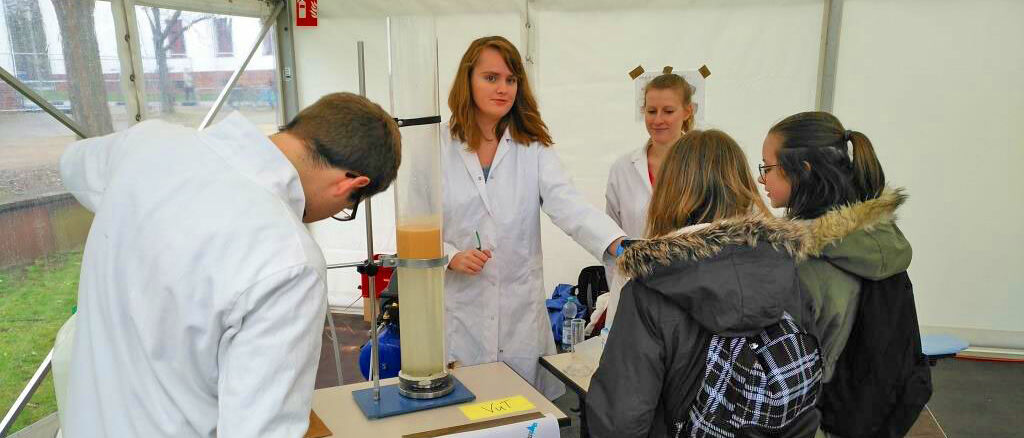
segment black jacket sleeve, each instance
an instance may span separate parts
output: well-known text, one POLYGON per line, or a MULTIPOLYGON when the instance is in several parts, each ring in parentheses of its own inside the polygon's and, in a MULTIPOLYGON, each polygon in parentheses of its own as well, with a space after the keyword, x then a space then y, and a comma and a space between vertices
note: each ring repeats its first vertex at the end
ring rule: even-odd
POLYGON ((591 381, 587 398, 587 417, 591 436, 599 438, 605 437, 636 438, 647 437, 655 420, 666 372, 665 343, 652 305, 641 305, 641 301, 662 297, 633 280, 623 288, 618 310, 598 368, 591 381))

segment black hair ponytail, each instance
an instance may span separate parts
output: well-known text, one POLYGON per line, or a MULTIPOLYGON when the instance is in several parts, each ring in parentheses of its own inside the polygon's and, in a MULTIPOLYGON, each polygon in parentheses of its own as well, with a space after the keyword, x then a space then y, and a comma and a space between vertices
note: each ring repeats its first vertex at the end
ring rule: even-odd
POLYGON ((773 126, 768 133, 780 136, 781 146, 777 152, 778 162, 791 185, 790 199, 787 208, 787 215, 792 218, 809 219, 818 217, 830 210, 843 205, 877 198, 885 187, 884 173, 869 139, 863 133, 846 130, 835 116, 826 112, 805 112, 790 116, 773 126))
POLYGON ((850 134, 846 137, 852 144, 853 181, 859 195, 859 200, 863 201, 876 198, 881 194, 885 184, 885 179, 882 167, 876 155, 872 144, 865 134, 855 131, 845 131, 850 134))

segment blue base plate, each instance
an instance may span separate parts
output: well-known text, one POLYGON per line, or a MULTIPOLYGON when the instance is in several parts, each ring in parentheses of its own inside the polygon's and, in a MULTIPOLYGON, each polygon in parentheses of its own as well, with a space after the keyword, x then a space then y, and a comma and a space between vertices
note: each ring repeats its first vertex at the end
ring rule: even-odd
POLYGON ((373 401, 373 388, 359 390, 352 393, 357 404, 368 419, 376 419, 468 402, 473 400, 477 397, 471 392, 455 377, 451 376, 455 389, 448 395, 434 399, 421 400, 406 398, 399 393, 397 384, 380 387, 380 397, 378 401, 373 401))

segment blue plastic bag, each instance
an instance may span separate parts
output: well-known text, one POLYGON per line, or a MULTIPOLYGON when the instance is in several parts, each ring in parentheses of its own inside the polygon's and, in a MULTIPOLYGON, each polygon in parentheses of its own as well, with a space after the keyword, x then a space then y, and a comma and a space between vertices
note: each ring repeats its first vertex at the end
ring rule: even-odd
MULTIPOLYGON (((562 331, 563 321, 562 308, 569 296, 573 295, 574 286, 567 284, 558 284, 555 288, 551 298, 546 300, 546 305, 548 312, 553 335, 556 345, 561 343, 562 339, 562 331)), ((576 318, 580 318, 585 319, 587 310, 584 306, 579 305, 576 318)))

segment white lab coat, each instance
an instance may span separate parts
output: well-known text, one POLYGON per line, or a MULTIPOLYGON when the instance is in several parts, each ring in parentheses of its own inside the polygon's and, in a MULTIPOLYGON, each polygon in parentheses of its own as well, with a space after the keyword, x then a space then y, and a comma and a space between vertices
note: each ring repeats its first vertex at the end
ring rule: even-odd
POLYGON ((607 247, 616 239, 624 235, 607 216, 586 201, 571 182, 554 150, 539 144, 526 145, 515 142, 507 132, 501 138, 486 182, 476 153, 467 150, 465 143, 451 138, 448 124, 441 126, 444 205, 443 231, 445 252, 450 257, 458 251, 477 248, 475 233, 479 232, 483 249, 491 249, 493 256, 476 277, 448 270, 445 277, 446 332, 450 359, 466 365, 503 361, 552 400, 564 392, 564 388, 552 375, 538 367, 539 356, 557 353, 544 300, 550 295, 544 290, 540 230, 540 210, 544 211, 557 226, 598 259, 604 257, 607 247))
MULTIPOLYGON (((606 212, 622 229, 630 239, 644 238, 645 234, 648 208, 653 192, 648 170, 647 147, 649 140, 639 148, 617 159, 610 168, 606 192, 606 212)), ((610 289, 605 326, 610 327, 613 322, 621 291, 627 280, 618 270, 613 259, 604 263, 610 289)))
POLYGON ((305 201, 296 170, 279 150, 253 125, 236 113, 202 132, 158 121, 142 122, 120 133, 73 143, 61 159, 61 173, 66 188, 95 216, 85 248, 78 297, 78 319, 70 369, 69 415, 62 419, 65 437, 301 437, 306 431, 326 309, 325 264, 322 253, 301 222, 305 201))

